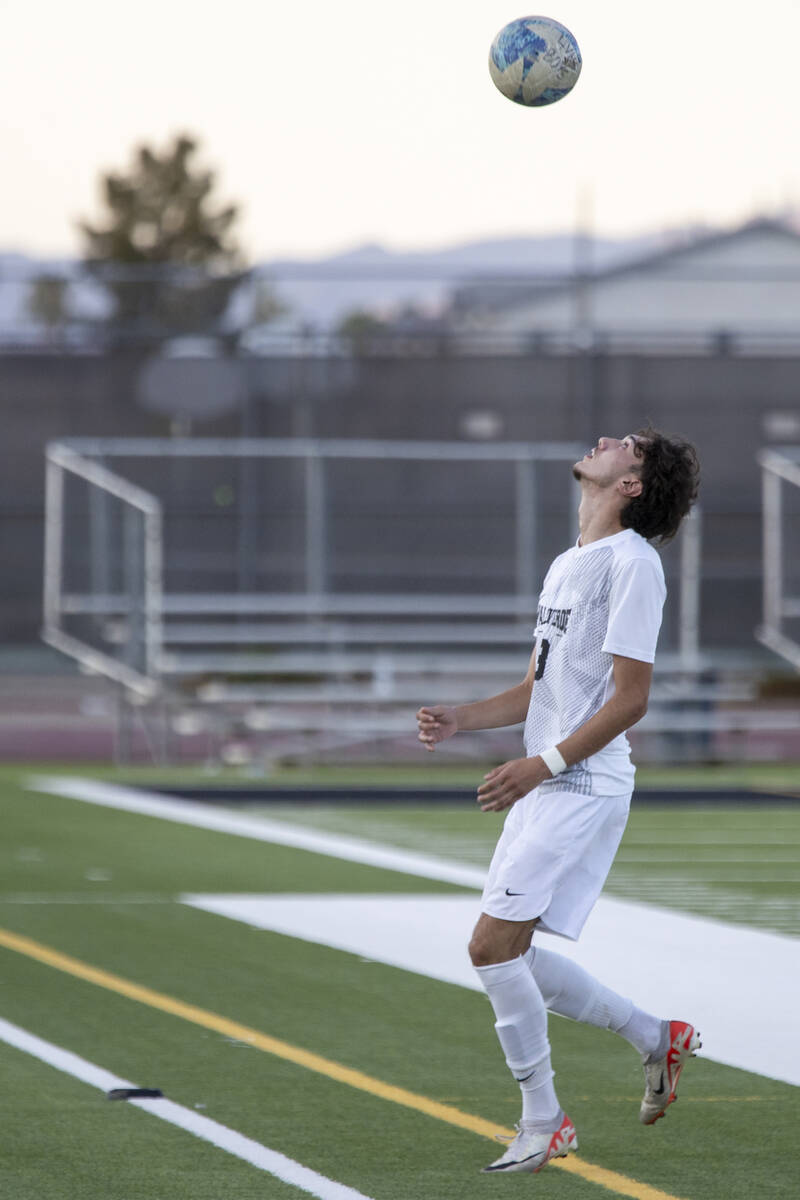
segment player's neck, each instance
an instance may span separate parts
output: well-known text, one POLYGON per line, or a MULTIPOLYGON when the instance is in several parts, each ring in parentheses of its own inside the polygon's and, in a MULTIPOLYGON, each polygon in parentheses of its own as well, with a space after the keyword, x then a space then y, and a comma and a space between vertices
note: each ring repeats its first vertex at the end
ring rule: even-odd
POLYGON ((607 491, 591 490, 584 488, 578 512, 579 526, 579 544, 583 546, 621 532, 624 528, 620 520, 620 507, 618 498, 607 491))

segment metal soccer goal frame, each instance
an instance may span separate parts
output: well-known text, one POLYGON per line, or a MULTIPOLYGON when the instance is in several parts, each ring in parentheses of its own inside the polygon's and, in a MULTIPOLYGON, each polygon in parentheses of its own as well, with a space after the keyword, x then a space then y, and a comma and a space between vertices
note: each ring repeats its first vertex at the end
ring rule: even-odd
MULTIPOLYGON (((87 670, 104 675, 147 700, 158 693, 159 660, 162 642, 163 604, 163 510, 158 498, 66 444, 58 442, 47 447, 45 482, 45 532, 43 585, 43 641, 79 662, 87 670), (99 588, 88 594, 71 595, 64 587, 65 523, 65 483, 70 474, 90 486, 90 497, 114 496, 123 505, 124 538, 129 552, 124 555, 126 596, 117 598, 99 588), (128 620, 127 661, 108 653, 67 631, 63 622, 70 614, 99 616, 125 613, 128 620), (132 549, 140 539, 138 526, 142 526, 143 554, 138 554, 132 549)), ((89 518, 90 562, 94 574, 102 576, 104 546, 97 519, 89 518)))
POLYGON ((785 488, 792 487, 800 489, 800 446, 781 447, 781 449, 765 448, 759 452, 757 459, 762 471, 763 569, 763 621, 756 631, 757 639, 800 671, 800 642, 791 637, 786 628, 786 621, 800 617, 800 596, 787 593, 787 566, 785 488))

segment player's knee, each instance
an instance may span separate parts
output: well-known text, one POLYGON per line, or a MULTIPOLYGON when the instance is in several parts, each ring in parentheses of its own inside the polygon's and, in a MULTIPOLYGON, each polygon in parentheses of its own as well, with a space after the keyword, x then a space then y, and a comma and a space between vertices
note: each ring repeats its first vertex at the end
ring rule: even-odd
POLYGON ((469 955, 473 966, 477 967, 493 965, 504 960, 503 954, 493 938, 486 931, 476 932, 472 936, 468 949, 469 955))

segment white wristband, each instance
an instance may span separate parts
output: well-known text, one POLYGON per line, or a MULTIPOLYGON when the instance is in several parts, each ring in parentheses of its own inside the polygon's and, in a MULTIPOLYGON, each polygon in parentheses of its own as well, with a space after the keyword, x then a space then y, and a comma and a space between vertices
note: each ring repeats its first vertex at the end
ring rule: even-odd
POLYGON ((567 764, 557 747, 555 746, 540 752, 539 755, 554 777, 562 772, 567 768, 567 764))

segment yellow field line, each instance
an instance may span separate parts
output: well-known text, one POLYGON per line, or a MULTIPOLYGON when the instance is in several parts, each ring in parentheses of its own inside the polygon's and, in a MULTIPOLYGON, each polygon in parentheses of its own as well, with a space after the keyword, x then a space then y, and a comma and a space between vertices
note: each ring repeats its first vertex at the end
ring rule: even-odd
MULTIPOLYGON (((207 1010, 187 1003, 92 966, 24 936, 0 928, 0 945, 44 964, 153 1008, 250 1045, 265 1052, 357 1089, 490 1139, 498 1135, 513 1136, 514 1131, 424 1096, 390 1084, 207 1010)), ((580 1159, 570 1157, 556 1160, 552 1164, 632 1200, 679 1200, 679 1198, 653 1187, 580 1159)))

